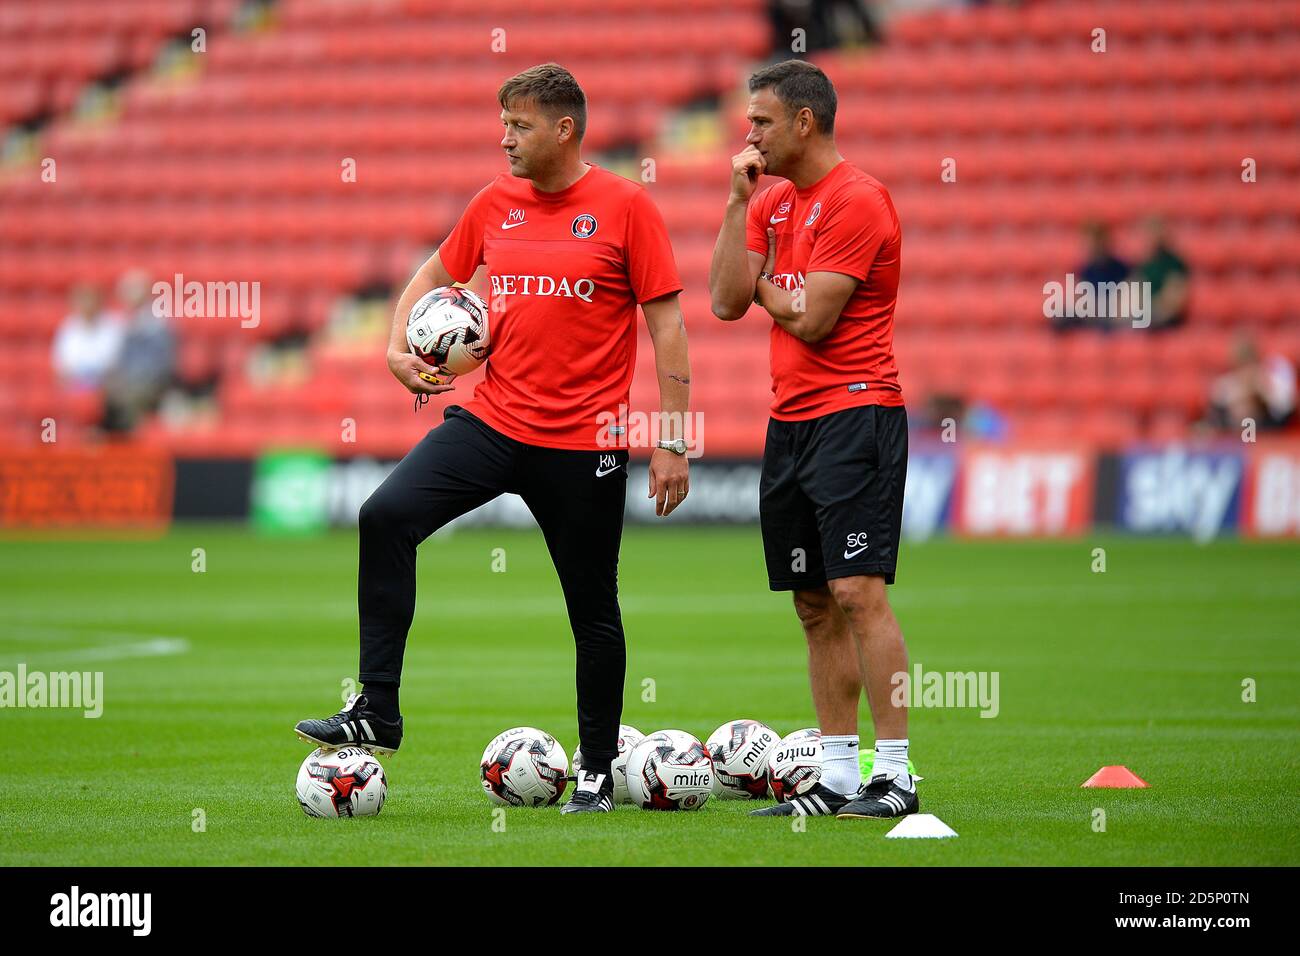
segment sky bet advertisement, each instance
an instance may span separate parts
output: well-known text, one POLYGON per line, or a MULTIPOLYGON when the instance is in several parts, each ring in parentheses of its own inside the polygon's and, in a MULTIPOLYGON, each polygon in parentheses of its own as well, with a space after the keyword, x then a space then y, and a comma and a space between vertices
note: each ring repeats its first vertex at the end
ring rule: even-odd
MULTIPOLYGON (((1300 537, 1300 442, 1141 446, 1113 453, 1072 445, 982 445, 913 441, 909 457, 902 533, 912 541, 943 534, 976 538, 1070 537, 1100 526, 1137 534, 1188 536, 1202 541, 1227 534, 1254 537, 1300 537)), ((395 463, 360 459, 332 461, 319 454, 264 455, 251 470, 249 503, 243 512, 264 529, 290 531, 354 525, 359 506, 395 463)), ((692 461, 692 502, 666 520, 674 522, 728 524, 758 522, 759 462, 746 460, 712 460, 706 457, 692 461)), ((460 525, 531 526, 532 517, 517 496, 506 495, 455 522, 460 525)), ((654 522, 653 501, 629 492, 627 517, 630 522, 654 522)))
MULTIPOLYGON (((1145 535, 1173 535, 1205 540, 1227 535, 1261 538, 1300 538, 1300 441, 1142 446, 1112 453, 1072 445, 963 445, 913 441, 909 457, 902 533, 912 541, 943 534, 975 538, 1070 537, 1101 527, 1145 535)), ((171 520, 248 520, 267 533, 310 534, 330 527, 354 527, 359 507, 397 463, 366 458, 336 459, 316 449, 288 448, 269 451, 256 459, 171 459, 158 451, 119 449, 61 452, 37 463, 11 454, 0 458, 0 529, 86 527, 162 532, 171 520), (59 479, 70 472, 79 477, 73 485, 59 479)), ((759 461, 716 460, 705 457, 691 462, 692 502, 666 520, 685 523, 738 524, 758 522, 759 461)), ((517 496, 505 495, 453 523, 459 526, 531 526, 533 518, 517 496)), ((652 502, 629 487, 626 518, 633 523, 656 522, 652 502)), ((644 480, 644 462, 632 462, 633 474, 644 480)))
POLYGON ((1265 538, 1300 536, 1300 442, 1223 445, 1138 447, 1114 454, 1058 447, 919 448, 910 456, 903 533, 912 540, 943 533, 967 536, 1049 537, 1079 535, 1098 525, 1138 534, 1189 536, 1202 541, 1226 534, 1265 538))

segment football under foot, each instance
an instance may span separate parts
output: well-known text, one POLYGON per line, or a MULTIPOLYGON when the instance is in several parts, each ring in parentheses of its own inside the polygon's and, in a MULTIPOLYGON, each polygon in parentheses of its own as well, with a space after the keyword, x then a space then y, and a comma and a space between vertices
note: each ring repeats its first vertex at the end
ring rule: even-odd
POLYGON ((789 801, 760 809, 751 811, 750 816, 832 816, 852 799, 852 795, 845 795, 832 790, 819 783, 807 793, 793 797, 789 801))
POLYGON ((577 775, 577 785, 571 798, 561 809, 561 813, 604 812, 612 812, 614 808, 613 793, 613 780, 606 774, 598 774, 579 771, 577 775))
POLYGON ((400 746, 403 733, 403 720, 388 721, 381 718, 370 709, 364 695, 351 695, 340 712, 328 718, 302 720, 294 728, 295 734, 302 740, 321 748, 334 749, 350 746, 364 747, 377 755, 392 755, 400 746))
POLYGON ((916 813, 919 808, 919 800, 914 782, 910 790, 899 786, 896 777, 887 777, 882 774, 872 777, 870 782, 861 789, 854 798, 839 809, 835 816, 840 819, 888 819, 916 813))

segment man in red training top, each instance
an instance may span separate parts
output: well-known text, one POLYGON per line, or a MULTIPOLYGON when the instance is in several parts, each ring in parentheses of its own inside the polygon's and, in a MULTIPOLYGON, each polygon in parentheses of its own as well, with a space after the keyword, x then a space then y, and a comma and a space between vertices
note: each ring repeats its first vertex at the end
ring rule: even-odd
POLYGON ((893 205, 883 185, 842 158, 833 139, 837 96, 827 75, 807 62, 792 60, 764 68, 750 77, 747 148, 733 158, 730 195, 709 274, 714 313, 723 320, 739 320, 756 300, 772 317, 770 354, 773 397, 760 488, 760 517, 770 588, 790 591, 808 643, 812 693, 822 735, 823 769, 817 786, 788 802, 754 812, 760 815, 835 815, 841 817, 893 817, 915 812, 919 804, 908 766, 907 710, 892 705, 893 675, 907 672, 907 651, 885 591, 895 578, 907 460, 907 419, 892 350, 893 317, 900 271, 901 230, 893 205), (876 732, 873 777, 862 787, 858 759, 858 706, 865 686, 876 732), (754 195, 761 174, 777 175, 787 180, 754 195))
POLYGON ((445 523, 505 493, 519 493, 539 523, 562 586, 577 647, 577 705, 583 768, 565 812, 613 810, 612 762, 616 755, 624 686, 625 644, 617 593, 617 570, 627 481, 626 435, 611 448, 609 423, 627 403, 635 362, 637 305, 644 314, 656 353, 662 412, 660 442, 649 463, 649 487, 659 515, 669 514, 688 493, 688 471, 681 431, 690 397, 687 340, 678 301, 681 285, 663 219, 643 187, 581 160, 580 146, 586 123, 586 97, 573 76, 557 64, 544 64, 510 78, 499 90, 504 151, 511 168, 478 193, 440 248, 415 274, 396 306, 388 352, 391 373, 415 394, 446 391, 432 369, 409 351, 405 332, 412 305, 434 288, 467 282, 485 264, 490 285, 492 349, 484 378, 464 407, 454 405, 363 505, 360 514, 359 604, 363 692, 331 718, 299 722, 298 736, 326 747, 354 744, 392 752, 402 739, 397 687, 416 600, 416 548, 445 523))

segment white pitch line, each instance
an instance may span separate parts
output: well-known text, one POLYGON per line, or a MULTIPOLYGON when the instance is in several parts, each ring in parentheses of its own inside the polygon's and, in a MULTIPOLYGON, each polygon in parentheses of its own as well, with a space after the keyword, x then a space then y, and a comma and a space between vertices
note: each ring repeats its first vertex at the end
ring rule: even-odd
POLYGON ((70 642, 89 640, 99 640, 109 642, 122 641, 135 642, 170 636, 134 631, 98 630, 74 626, 44 625, 38 622, 5 625, 0 632, 0 641, 19 642, 34 638, 39 641, 70 642))
POLYGON ((108 642, 85 647, 55 650, 47 653, 44 647, 29 648, 24 656, 0 658, 5 663, 29 663, 33 658, 41 662, 65 660, 86 661, 101 661, 178 655, 188 652, 191 644, 187 639, 168 635, 152 635, 135 632, 81 631, 67 628, 20 625, 6 629, 10 633, 0 634, 0 640, 13 642, 26 641, 39 643, 52 642, 61 644, 107 638, 108 642))
POLYGON ((40 661, 57 660, 72 660, 101 661, 121 659, 179 655, 187 652, 190 648, 189 642, 182 638, 169 638, 164 637, 146 641, 127 644, 111 644, 72 650, 39 656, 40 661))

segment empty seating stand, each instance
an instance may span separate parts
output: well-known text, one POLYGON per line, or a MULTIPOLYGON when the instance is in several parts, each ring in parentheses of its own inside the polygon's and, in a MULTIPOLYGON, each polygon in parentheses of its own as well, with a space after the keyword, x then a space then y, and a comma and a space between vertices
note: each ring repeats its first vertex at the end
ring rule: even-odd
MULTIPOLYGON (((179 432, 151 420, 138 436, 188 454, 251 454, 271 444, 313 442, 342 454, 401 455, 457 391, 417 415, 384 366, 382 338, 348 345, 319 336, 337 299, 362 285, 381 261, 400 288, 418 252, 435 247, 474 192, 502 170, 495 90, 506 75, 551 58, 573 69, 591 98, 587 153, 617 149, 657 159, 650 190, 668 222, 682 278, 694 370, 694 406, 705 413, 707 453, 750 457, 760 451, 769 391, 765 314, 725 324, 710 316, 706 273, 726 194, 728 158, 744 139, 744 74, 767 57, 772 43, 762 0, 577 0, 559 5, 539 0, 280 0, 257 28, 235 29, 236 3, 53 0, 0 8, 0 124, 11 125, 45 111, 58 117, 38 133, 38 153, 58 160, 58 184, 42 183, 35 165, 0 167, 0 441, 35 443, 45 414, 73 415, 60 440, 88 434, 99 412, 94 396, 70 403, 51 378, 48 344, 76 281, 110 282, 137 265, 162 278, 262 282, 262 323, 251 329, 223 319, 179 319, 183 376, 221 375, 215 420, 179 432), (309 376, 259 385, 247 375, 247 358, 258 345, 289 330, 309 333, 309 376), (657 145, 670 117, 686 104, 721 97, 721 142, 682 156, 657 145), (201 18, 215 29, 193 69, 161 76, 146 69, 162 46, 201 18), (74 122, 66 112, 86 85, 110 71, 126 72, 117 113, 93 124, 74 122), (343 441, 342 419, 356 420, 356 442, 343 441)), ((1225 366, 1233 331, 1249 327, 1265 346, 1300 358, 1300 193, 1293 185, 1300 170, 1300 30, 1293 3, 1161 0, 1102 3, 1048 2, 904 16, 890 23, 884 47, 814 55, 838 85, 840 151, 890 187, 905 233, 896 340, 903 386, 914 407, 936 392, 954 392, 1000 408, 1020 438, 1082 438, 1105 445, 1182 435, 1201 413, 1210 378, 1225 366), (1162 214, 1193 270, 1191 322, 1174 334, 1052 335, 1043 314, 1042 285, 1076 270, 1083 256, 1080 226, 1093 218, 1113 223, 1121 253, 1137 256, 1143 218, 1162 214), (1106 52, 1092 52, 1094 29, 1106 29, 1106 52), (1245 161, 1254 160, 1256 182, 1241 181, 1245 161), (957 179, 940 178, 947 160, 957 179)), ((653 356, 643 333, 632 408, 657 408, 653 356)))

